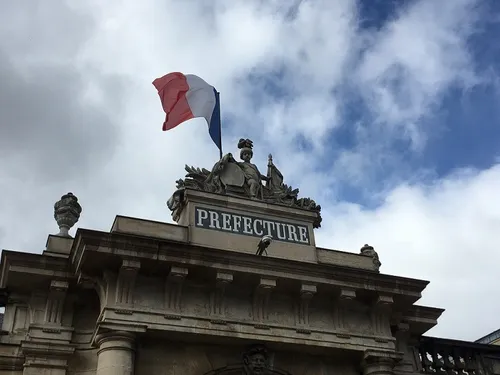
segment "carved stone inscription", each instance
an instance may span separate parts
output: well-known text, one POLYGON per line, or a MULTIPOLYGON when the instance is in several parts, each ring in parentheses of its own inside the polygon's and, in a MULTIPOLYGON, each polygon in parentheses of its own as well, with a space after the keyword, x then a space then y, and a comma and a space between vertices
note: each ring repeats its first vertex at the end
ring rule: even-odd
POLYGON ((310 244, 310 234, 307 226, 268 220, 247 215, 241 215, 210 209, 195 207, 195 223, 196 227, 250 236, 261 237, 267 234, 272 236, 274 240, 294 243, 308 245, 310 244))

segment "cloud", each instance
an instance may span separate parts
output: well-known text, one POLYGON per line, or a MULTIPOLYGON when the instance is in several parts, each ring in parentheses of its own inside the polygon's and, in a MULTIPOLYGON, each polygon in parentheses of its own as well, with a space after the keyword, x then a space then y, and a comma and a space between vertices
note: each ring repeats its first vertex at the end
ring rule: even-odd
MULTIPOLYGON (((476 239, 485 247, 492 235, 491 218, 496 206, 484 207, 479 193, 485 186, 498 187, 497 170, 475 171, 426 184, 434 173, 405 165, 405 153, 425 153, 426 140, 436 133, 427 120, 437 114, 446 90, 478 84, 477 72, 467 44, 479 17, 473 1, 459 0, 440 5, 439 12, 434 1, 421 0, 403 8, 378 29, 361 28, 361 4, 350 1, 249 2, 244 0, 204 2, 168 1, 90 1, 70 4, 62 0, 56 3, 14 2, 4 7, 0 19, 0 107, 0 155, 3 168, 0 172, 0 229, 3 247, 40 252, 47 234, 58 231, 52 219, 52 205, 64 193, 74 191, 84 208, 79 227, 108 230, 116 214, 171 221, 165 203, 174 188, 174 180, 184 175, 184 164, 210 168, 218 157, 203 120, 195 119, 165 134, 160 131, 164 116, 151 80, 172 70, 200 75, 221 91, 224 152, 235 152, 240 136, 254 139, 256 164, 265 172, 267 155, 271 152, 288 185, 300 188, 302 196, 310 196, 320 203, 326 216, 318 233, 319 244, 356 252, 367 241, 378 249, 386 272, 431 279, 428 302, 449 309, 442 322, 442 334, 472 338, 474 330, 456 322, 479 314, 476 306, 454 308, 458 296, 444 288, 457 279, 453 269, 469 254, 476 239), (342 191, 362 190, 362 201, 346 202, 342 191), (455 208, 465 204, 464 210, 471 219, 470 232, 455 208), (362 206, 363 201, 376 202, 375 208, 362 206)), ((477 288, 487 286, 486 278, 477 262, 471 262, 464 278, 477 288)), ((471 298, 471 289, 464 286, 462 298, 471 298)))
POLYGON ((474 26, 477 22, 476 1, 462 0, 446 3, 444 8, 432 1, 424 1, 416 2, 402 11, 398 18, 390 22, 370 39, 358 69, 357 83, 377 122, 398 128, 400 132, 411 140, 414 147, 421 148, 425 143, 425 133, 418 128, 424 125, 421 120, 430 114, 440 102, 441 97, 450 86, 455 85, 467 88, 477 82, 471 57, 467 47, 467 41, 474 31, 474 26))
POLYGON ((48 4, 30 8, 28 1, 11 4, 2 14, 0 49, 0 72, 2 84, 0 90, 0 157, 12 174, 36 173, 53 182, 85 175, 91 169, 98 168, 100 161, 112 155, 119 133, 112 111, 119 112, 121 107, 122 77, 103 74, 93 66, 78 67, 78 50, 91 35, 93 19, 74 11, 61 3, 54 18, 53 8, 48 4), (65 32, 71 24, 76 32, 65 32))
POLYGON ((379 255, 382 263, 381 272, 402 275, 431 281, 420 303, 445 308, 446 312, 431 334, 469 340, 473 340, 498 328, 496 309, 492 306, 487 309, 479 308, 489 296, 496 294, 497 286, 492 282, 500 256, 495 246, 497 236, 496 229, 500 224, 500 200, 496 199, 496 192, 500 186, 500 164, 484 171, 470 170, 458 171, 444 179, 434 181, 426 186, 402 184, 388 193, 384 201, 377 209, 369 210, 357 204, 340 203, 332 207, 323 221, 330 224, 316 233, 317 241, 324 247, 356 251, 366 243, 373 244, 379 255), (480 313, 481 319, 474 318, 480 313), (475 324, 466 324, 473 320, 475 324))

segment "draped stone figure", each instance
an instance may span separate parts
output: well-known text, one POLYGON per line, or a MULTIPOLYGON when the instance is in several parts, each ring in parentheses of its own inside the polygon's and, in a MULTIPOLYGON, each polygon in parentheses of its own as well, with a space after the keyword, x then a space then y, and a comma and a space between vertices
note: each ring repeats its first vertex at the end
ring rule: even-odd
POLYGON ((189 188, 214 193, 238 196, 291 207, 312 211, 317 214, 317 219, 314 225, 317 229, 321 224, 321 206, 317 205, 315 201, 309 198, 298 198, 299 189, 295 189, 283 183, 283 176, 279 169, 274 165, 272 155, 269 155, 266 175, 262 174, 256 165, 251 162, 253 155, 253 141, 241 138, 238 143, 241 161, 237 161, 230 152, 217 161, 210 171, 204 168, 185 167, 187 173, 185 179, 177 180, 177 189, 167 203, 174 216, 176 211, 182 203, 183 190, 189 188))

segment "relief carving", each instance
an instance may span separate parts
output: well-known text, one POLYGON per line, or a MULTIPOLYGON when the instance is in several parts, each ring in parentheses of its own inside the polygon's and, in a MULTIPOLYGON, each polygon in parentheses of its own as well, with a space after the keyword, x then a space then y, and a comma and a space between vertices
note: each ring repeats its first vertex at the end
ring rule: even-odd
POLYGON ((227 285, 233 281, 233 276, 231 273, 223 272, 217 272, 216 276, 215 289, 211 292, 210 301, 210 314, 213 318, 212 323, 224 323, 223 318, 225 314, 225 290, 227 285))
POLYGON ((133 296, 135 285, 137 275, 140 268, 140 262, 133 260, 123 260, 122 265, 119 272, 117 280, 115 298, 115 302, 118 304, 126 304, 131 305, 133 302, 133 296))
POLYGON ((349 328, 346 316, 347 310, 348 308, 352 307, 354 301, 356 297, 356 292, 354 289, 342 288, 334 303, 333 314, 334 326, 337 331, 337 336, 342 336, 351 337, 345 332, 349 331, 349 328))
POLYGON ((185 279, 188 273, 188 269, 186 268, 176 266, 172 266, 170 271, 166 279, 165 288, 165 299, 164 301, 165 309, 170 310, 168 311, 175 314, 173 315, 168 315, 165 317, 179 318, 176 314, 180 314, 181 310, 181 304, 180 304, 182 292, 182 287, 185 279))
POLYGON ((389 318, 391 309, 393 302, 392 296, 384 295, 380 295, 375 302, 371 310, 371 318, 374 335, 391 336, 390 331, 389 318))
POLYGON ((270 354, 266 346, 260 344, 256 344, 248 347, 242 355, 242 364, 230 365, 213 370, 204 375, 290 375, 288 372, 271 366, 270 354))
POLYGON ((269 364, 269 357, 268 352, 266 347, 262 345, 256 345, 251 347, 244 353, 243 358, 243 373, 246 375, 263 375, 268 373, 270 367, 269 364))
POLYGON ((65 299, 67 291, 69 286, 68 282, 64 281, 52 280, 50 285, 50 289, 48 294, 45 311, 45 323, 61 325, 62 321, 62 317, 65 299))
POLYGON ((265 328, 264 322, 267 320, 269 312, 268 310, 269 300, 271 292, 276 286, 276 280, 274 279, 261 278, 259 283, 256 288, 254 292, 253 309, 253 320, 257 323, 256 327, 265 328))
POLYGON ((300 291, 300 297, 297 312, 297 322, 300 327, 296 331, 303 333, 307 333, 311 332, 305 327, 309 327, 309 305, 311 300, 316 293, 317 289, 316 285, 310 284, 302 284, 300 291))

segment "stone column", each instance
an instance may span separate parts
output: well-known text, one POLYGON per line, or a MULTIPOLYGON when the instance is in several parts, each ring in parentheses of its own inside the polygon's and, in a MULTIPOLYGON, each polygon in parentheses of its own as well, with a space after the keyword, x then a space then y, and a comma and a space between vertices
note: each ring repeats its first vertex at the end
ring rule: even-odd
POLYGON ((402 353, 396 352, 389 352, 374 350, 368 350, 364 353, 363 364, 362 362, 363 371, 363 375, 393 375, 394 366, 402 359, 402 353))
POLYGON ((99 334, 96 338, 96 343, 99 348, 97 353, 98 359, 96 375, 134 375, 135 337, 132 333, 121 331, 113 331, 107 333, 99 334))

